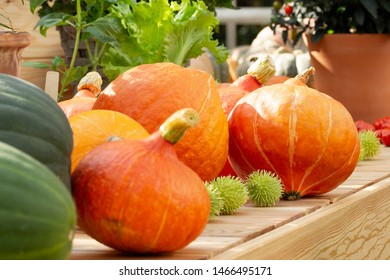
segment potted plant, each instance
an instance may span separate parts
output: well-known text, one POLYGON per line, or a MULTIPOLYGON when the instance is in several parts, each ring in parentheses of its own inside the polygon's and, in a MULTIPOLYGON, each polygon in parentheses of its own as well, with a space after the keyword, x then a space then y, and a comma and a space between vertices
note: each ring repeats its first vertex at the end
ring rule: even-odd
POLYGON ((30 45, 31 39, 31 35, 27 32, 18 31, 13 28, 12 22, 4 9, 0 8, 0 63, 0 73, 4 73, 20 77, 22 54, 23 50, 30 45))
MULTIPOLYGON (((205 47, 218 58, 218 62, 227 59, 228 52, 223 46, 219 46, 218 42, 212 38, 214 28, 218 25, 218 21, 213 11, 201 1, 195 1, 185 0, 181 1, 159 0, 142 1, 126 0, 121 1, 109 0, 97 0, 93 1, 81 0, 30 0, 30 7, 32 12, 37 12, 40 18, 37 25, 42 35, 45 35, 48 28, 55 27, 59 30, 63 41, 62 45, 66 54, 65 61, 59 58, 54 59, 55 70, 62 72, 60 96, 70 82, 79 80, 89 70, 99 71, 109 82, 125 70, 139 64, 163 61, 170 61, 180 64, 185 64, 190 59, 203 53, 205 47), (82 61, 77 62, 81 57, 82 61)), ((216 1, 223 3, 229 0, 216 1)))
POLYGON ((367 0, 313 1, 304 0, 300 1, 274 1, 279 4, 274 6, 273 13, 271 19, 271 29, 281 29, 285 42, 289 41, 295 44, 302 37, 309 50, 312 65, 317 69, 314 78, 314 87, 319 90, 332 96, 344 104, 355 119, 364 119, 372 122, 377 118, 390 114, 390 87, 387 79, 390 75, 390 2, 381 0, 367 0))

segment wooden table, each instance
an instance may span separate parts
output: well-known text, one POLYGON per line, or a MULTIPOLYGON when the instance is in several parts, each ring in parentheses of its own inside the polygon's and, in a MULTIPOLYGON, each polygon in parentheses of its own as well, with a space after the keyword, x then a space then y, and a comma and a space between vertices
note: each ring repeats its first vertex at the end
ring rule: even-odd
POLYGON ((383 147, 380 154, 372 160, 360 162, 349 179, 337 188, 330 192, 316 197, 306 198, 296 201, 280 201, 275 207, 267 208, 255 207, 249 203, 242 207, 235 214, 228 216, 220 216, 208 223, 203 233, 194 241, 183 249, 173 253, 157 255, 132 255, 120 253, 101 244, 81 232, 77 231, 70 259, 171 259, 265 259, 269 260, 300 259, 390 259, 390 148, 383 147))

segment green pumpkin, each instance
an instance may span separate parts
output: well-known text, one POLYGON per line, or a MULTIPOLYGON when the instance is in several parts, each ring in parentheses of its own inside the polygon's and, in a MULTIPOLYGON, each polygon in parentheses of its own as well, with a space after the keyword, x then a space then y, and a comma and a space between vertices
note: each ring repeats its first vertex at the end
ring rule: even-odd
POLYGON ((70 193, 58 177, 44 165, 27 154, 6 143, 0 142, 0 176, 1 180, 0 189, 0 259, 64 259, 68 258, 71 250, 74 230, 76 225, 76 208, 70 193))
POLYGON ((46 93, 36 86, 19 78, 5 74, 0 74, 0 141, 7 143, 27 153, 45 165, 55 173, 65 184, 70 191, 71 154, 73 147, 73 140, 72 131, 67 118, 55 101, 46 93))

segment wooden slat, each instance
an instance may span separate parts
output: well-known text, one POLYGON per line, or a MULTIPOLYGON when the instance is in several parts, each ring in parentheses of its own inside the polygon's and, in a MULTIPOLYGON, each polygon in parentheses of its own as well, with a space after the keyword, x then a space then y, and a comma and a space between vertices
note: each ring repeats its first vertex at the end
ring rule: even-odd
POLYGON ((217 259, 390 259, 390 179, 385 179, 329 206, 323 208, 312 214, 304 217, 234 248, 234 250, 228 250, 214 258, 217 259))
POLYGON ((160 255, 128 255, 120 253, 101 244, 80 232, 76 235, 71 259, 390 259, 390 148, 383 148, 375 160, 360 162, 348 180, 331 192, 315 197, 303 198, 297 201, 280 201, 274 207, 264 208, 255 207, 249 202, 232 215, 220 216, 209 222, 201 235, 186 247, 173 253, 160 255))

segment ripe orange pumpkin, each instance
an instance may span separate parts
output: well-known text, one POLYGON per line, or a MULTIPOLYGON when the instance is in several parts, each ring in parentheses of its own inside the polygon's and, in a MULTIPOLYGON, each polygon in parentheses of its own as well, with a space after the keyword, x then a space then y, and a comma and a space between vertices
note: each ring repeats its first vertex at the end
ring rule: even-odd
POLYGON ((228 140, 228 133, 227 120, 223 111, 215 80, 210 74, 200 70, 187 68, 168 62, 140 65, 125 72, 109 84, 101 93, 94 104, 93 109, 107 109, 121 112, 129 116, 138 122, 150 133, 156 131, 166 118, 178 110, 186 107, 195 109, 199 112, 201 120, 197 127, 189 131, 175 147, 179 158, 199 174, 202 179, 206 181, 214 179, 222 168, 227 158, 228 140))
POLYGON ((79 113, 86 111, 91 110, 93 105, 96 100, 96 98, 101 91, 102 79, 98 72, 92 71, 94 72, 90 72, 80 80, 77 88, 77 92, 71 99, 65 100, 58 102, 58 104, 68 118, 79 113))
POLYGON ((100 242, 106 245, 121 251, 141 253, 149 253, 170 252, 183 248, 199 236, 207 224, 210 211, 210 199, 203 181, 195 172, 179 160, 174 149, 175 142, 179 141, 185 131, 189 132, 198 121, 199 116, 194 109, 184 109, 177 112, 162 125, 159 130, 143 140, 122 140, 105 143, 95 148, 81 161, 72 174, 72 191, 78 212, 79 224, 82 230, 100 242))
POLYGON ((104 110, 89 110, 70 117, 68 119, 73 132, 73 141, 74 145, 71 157, 72 162, 71 167, 72 173, 81 159, 85 157, 87 153, 97 146, 115 138, 128 139, 142 139, 148 136, 149 134, 140 124, 128 116, 116 111, 104 110))
MULTIPOLYGON (((349 177, 357 164, 360 148, 358 133, 351 115, 343 105, 328 95, 306 86, 299 78, 307 81, 307 74, 298 78, 292 78, 283 83, 263 87, 247 95, 238 102, 230 115, 229 122, 230 141, 229 150, 229 159, 233 168, 241 178, 245 178, 253 171, 257 169, 264 169, 276 173, 282 180, 284 187, 284 197, 291 200, 305 196, 322 194, 335 188, 349 177)), ((312 67, 306 74, 311 73, 312 67)))

